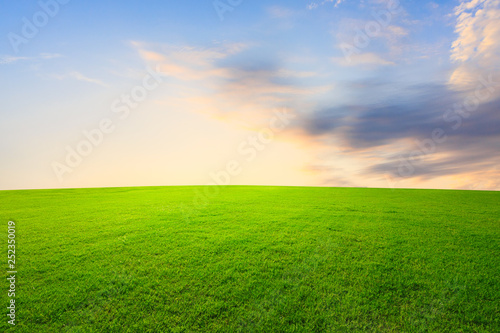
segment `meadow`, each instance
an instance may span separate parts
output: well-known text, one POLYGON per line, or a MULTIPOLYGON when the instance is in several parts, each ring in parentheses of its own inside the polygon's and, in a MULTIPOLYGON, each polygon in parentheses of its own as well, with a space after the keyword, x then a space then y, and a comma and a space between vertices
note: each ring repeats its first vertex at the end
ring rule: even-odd
POLYGON ((8 281, 3 283, 0 331, 33 332, 500 332, 500 192, 477 191, 245 186, 222 187, 204 206, 191 206, 195 193, 204 188, 187 186, 13 191, 0 191, 0 243, 3 248, 5 273, 7 269, 7 221, 16 222, 16 326, 7 323, 8 281))

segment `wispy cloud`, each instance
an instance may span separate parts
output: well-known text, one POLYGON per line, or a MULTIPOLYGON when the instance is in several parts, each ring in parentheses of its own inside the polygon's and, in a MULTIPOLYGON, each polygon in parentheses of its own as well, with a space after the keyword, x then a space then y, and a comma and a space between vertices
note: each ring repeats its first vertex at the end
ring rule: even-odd
POLYGON ((374 19, 358 19, 346 17, 340 20, 337 27, 332 30, 331 34, 336 40, 339 51, 341 50, 345 56, 353 54, 361 55, 363 53, 369 54, 362 57, 357 56, 361 63, 367 62, 374 58, 373 54, 383 59, 390 59, 394 61, 403 59, 406 60, 413 58, 415 53, 410 51, 419 45, 415 43, 408 43, 408 38, 411 30, 403 22, 399 14, 391 16, 391 20, 386 26, 382 26, 374 19), (365 32, 375 26, 379 28, 373 34, 367 35, 365 32))
POLYGON ((345 1, 346 0, 325 0, 321 2, 311 2, 306 8, 310 10, 318 8, 320 6, 324 5, 328 3, 334 3, 334 7, 338 7, 339 5, 345 1))
POLYGON ((26 60, 31 59, 27 57, 23 57, 9 56, 5 55, 0 57, 0 64, 11 64, 22 60, 26 60))
POLYGON ((12 64, 21 61, 35 61, 51 59, 58 58, 62 57, 62 55, 55 53, 42 53, 38 56, 32 57, 23 57, 7 55, 0 56, 0 64, 12 64))
POLYGON ((218 47, 208 48, 202 48, 190 46, 183 46, 179 47, 170 45, 163 45, 157 47, 138 42, 132 42, 133 48, 134 46, 145 61, 157 64, 160 66, 162 72, 168 73, 172 77, 185 81, 198 80, 221 77, 229 77, 226 69, 216 66, 217 61, 222 60, 232 55, 239 53, 248 46, 242 43, 229 43, 218 47))
POLYGON ((288 8, 280 6, 270 6, 272 7, 268 7, 267 10, 268 14, 273 18, 288 18, 293 16, 294 15, 294 11, 288 8))
POLYGON ((109 87, 109 85, 108 85, 102 81, 97 79, 91 78, 77 71, 73 71, 63 74, 56 74, 48 75, 48 77, 58 80, 74 79, 80 81, 96 84, 105 87, 109 87))
POLYGON ((56 53, 41 53, 39 57, 39 58, 44 59, 51 59, 63 57, 63 55, 56 53))
POLYGON ((101 81, 97 79, 90 78, 77 71, 73 71, 68 74, 68 76, 77 80, 87 82, 96 84, 104 87, 108 87, 108 85, 101 81))
POLYGON ((155 64, 172 79, 169 95, 159 99, 166 104, 175 103, 177 108, 187 110, 218 120, 238 129, 260 128, 265 125, 276 109, 289 108, 292 113, 299 109, 301 101, 326 93, 332 89, 332 85, 315 83, 316 73, 312 71, 305 71, 289 68, 271 52, 256 57, 256 50, 263 47, 258 45, 224 43, 208 48, 199 48, 188 46, 179 47, 160 45, 148 45, 144 43, 133 44, 142 58, 151 65, 155 64))
POLYGON ((363 53, 359 54, 354 54, 349 58, 349 62, 345 57, 335 57, 331 59, 334 63, 343 66, 366 66, 371 67, 378 66, 395 65, 395 63, 391 61, 385 59, 378 55, 374 53, 363 53))

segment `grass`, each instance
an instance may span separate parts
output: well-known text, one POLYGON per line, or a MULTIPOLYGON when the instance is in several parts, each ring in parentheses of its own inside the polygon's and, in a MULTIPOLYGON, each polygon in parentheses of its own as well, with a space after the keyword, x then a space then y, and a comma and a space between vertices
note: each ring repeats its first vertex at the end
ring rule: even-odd
POLYGON ((17 265, 16 306, 16 327, 7 324, 7 281, 1 294, 3 312, 0 331, 37 332, 500 332, 500 192, 326 188, 230 186, 222 188, 205 206, 192 210, 192 200, 203 187, 168 187, 0 191, 0 235, 7 253, 7 221, 16 221, 16 261, 17 265))

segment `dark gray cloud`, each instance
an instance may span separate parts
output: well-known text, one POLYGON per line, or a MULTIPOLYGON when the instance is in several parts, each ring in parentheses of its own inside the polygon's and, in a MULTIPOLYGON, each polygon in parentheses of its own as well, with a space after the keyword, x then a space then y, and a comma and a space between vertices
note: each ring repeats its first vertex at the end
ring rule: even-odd
MULTIPOLYGON (((392 92, 398 92, 386 98, 380 97, 381 102, 364 104, 362 100, 355 104, 319 110, 299 120, 296 125, 309 136, 323 139, 335 138, 346 146, 342 148, 349 153, 364 152, 372 148, 381 151, 392 143, 404 139, 408 139, 415 144, 402 151, 386 151, 386 161, 379 164, 366 166, 366 171, 372 174, 391 174, 395 176, 416 177, 427 179, 439 176, 479 171, 484 169, 493 168, 500 163, 500 98, 480 105, 475 109, 469 107, 470 112, 464 107, 464 103, 475 99, 474 91, 460 94, 450 90, 444 85, 432 84, 398 88, 384 83, 385 88, 392 92), (429 142, 435 129, 440 129, 447 139, 443 142, 435 142, 431 153, 420 147, 418 142, 429 142), (410 163, 411 172, 399 172, 402 163, 410 163), (423 158, 411 157, 411 153, 420 152, 423 158), (439 159, 429 157, 434 153, 442 153, 439 159)), ((369 81, 352 84, 368 96, 367 100, 373 99, 371 86, 378 82, 369 81)))
POLYGON ((451 154, 438 160, 426 159, 426 156, 432 156, 432 154, 424 155, 422 160, 409 158, 410 151, 389 157, 386 162, 367 167, 366 171, 372 174, 388 174, 394 177, 416 177, 425 180, 431 179, 435 177, 460 174, 495 170, 500 163, 500 159, 498 153, 500 146, 497 139, 486 139, 485 141, 479 142, 469 143, 461 147, 455 142, 450 145, 437 145, 436 152, 447 152, 451 154))

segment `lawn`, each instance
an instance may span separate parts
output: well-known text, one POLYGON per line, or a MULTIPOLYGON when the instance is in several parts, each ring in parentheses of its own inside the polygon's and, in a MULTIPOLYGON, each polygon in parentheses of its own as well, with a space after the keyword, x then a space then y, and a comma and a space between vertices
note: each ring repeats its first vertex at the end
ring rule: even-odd
POLYGON ((16 224, 16 327, 7 323, 8 281, 3 282, 1 331, 32 332, 500 332, 500 192, 474 191, 235 186, 221 187, 201 204, 197 193, 215 188, 193 187, 153 187, 51 190, 0 191, 0 237, 4 250, 4 270, 7 277, 7 225, 12 219, 16 224))

